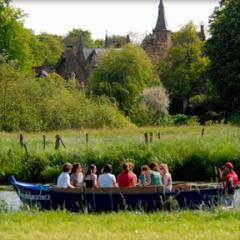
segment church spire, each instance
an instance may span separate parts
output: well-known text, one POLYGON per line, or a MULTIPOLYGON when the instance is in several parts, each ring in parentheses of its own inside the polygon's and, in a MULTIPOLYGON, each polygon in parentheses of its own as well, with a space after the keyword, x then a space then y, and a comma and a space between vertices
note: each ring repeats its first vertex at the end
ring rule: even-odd
POLYGON ((84 61, 85 60, 84 57, 83 48, 84 50, 84 45, 83 40, 82 33, 80 33, 78 46, 77 50, 77 54, 78 58, 79 58, 84 61))
POLYGON ((158 17, 155 29, 152 31, 157 32, 164 30, 168 30, 167 29, 166 25, 167 26, 166 22, 165 13, 163 2, 163 0, 160 0, 159 6, 158 17))
POLYGON ((82 52, 84 47, 82 34, 80 33, 78 45, 77 54, 78 54, 82 52))

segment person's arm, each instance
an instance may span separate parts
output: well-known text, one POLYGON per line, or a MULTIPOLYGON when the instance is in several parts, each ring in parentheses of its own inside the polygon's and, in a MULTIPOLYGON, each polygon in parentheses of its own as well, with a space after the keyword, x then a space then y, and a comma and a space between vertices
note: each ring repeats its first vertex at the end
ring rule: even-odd
POLYGON ((93 175, 94 177, 94 186, 97 188, 101 187, 100 186, 97 175, 93 175))
POLYGON ((75 186, 76 182, 73 178, 70 177, 70 184, 73 186, 75 186))
POLYGON ((116 181, 116 177, 113 175, 112 179, 113 185, 112 183, 113 187, 118 187, 118 185, 116 181))
POLYGON ((70 175, 67 179, 67 187, 70 188, 76 188, 71 184, 70 179, 70 175))
POLYGON ((163 182, 162 183, 164 187, 167 187, 169 181, 169 177, 166 173, 163 177, 163 182))
POLYGON ((226 175, 222 175, 221 178, 224 189, 227 185, 226 183, 227 181, 226 175))
POLYGON ((146 174, 148 175, 144 175, 143 187, 144 186, 151 186, 151 174, 146 174))
POLYGON ((134 187, 138 185, 138 180, 136 174, 133 173, 134 181, 134 187))
POLYGON ((69 181, 68 188, 75 188, 75 186, 73 186, 69 181))

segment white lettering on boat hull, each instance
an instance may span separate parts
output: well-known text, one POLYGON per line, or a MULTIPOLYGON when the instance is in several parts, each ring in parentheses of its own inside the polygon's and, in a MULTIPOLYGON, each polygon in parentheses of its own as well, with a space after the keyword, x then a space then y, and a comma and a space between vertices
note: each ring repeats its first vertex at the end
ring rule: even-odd
POLYGON ((25 193, 23 193, 19 191, 18 193, 20 198, 21 199, 33 201, 50 201, 50 197, 49 193, 48 195, 37 195, 25 193))

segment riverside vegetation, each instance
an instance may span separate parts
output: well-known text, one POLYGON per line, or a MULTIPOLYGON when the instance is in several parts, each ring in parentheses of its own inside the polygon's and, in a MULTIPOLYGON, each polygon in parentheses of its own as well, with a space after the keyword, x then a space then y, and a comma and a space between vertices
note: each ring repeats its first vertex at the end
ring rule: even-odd
POLYGON ((218 181, 217 177, 216 168, 220 166, 227 160, 231 161, 235 166, 235 170, 240 174, 240 131, 237 126, 221 125, 205 126, 203 133, 202 127, 198 126, 165 127, 159 128, 140 128, 101 130, 89 130, 75 131, 69 130, 57 132, 37 133, 29 133, 23 134, 23 139, 26 149, 19 144, 19 134, 0 132, 0 162, 1 166, 0 175, 0 179, 1 183, 6 183, 8 175, 13 175, 18 179, 24 181, 54 183, 61 169, 62 164, 67 161, 72 162, 80 162, 85 170, 90 163, 96 164, 99 171, 106 162, 112 164, 115 174, 120 172, 123 161, 132 161, 135 165, 135 170, 138 175, 141 165, 152 162, 164 162, 168 164, 173 175, 173 180, 192 181, 218 181), (60 146, 59 150, 54 150, 56 134, 60 134, 66 148, 60 146), (149 133, 153 132, 153 141, 145 145, 144 138, 144 133, 149 133), (46 137, 45 150, 43 144, 43 133, 46 137), (86 133, 88 133, 88 144, 86 144, 86 133))

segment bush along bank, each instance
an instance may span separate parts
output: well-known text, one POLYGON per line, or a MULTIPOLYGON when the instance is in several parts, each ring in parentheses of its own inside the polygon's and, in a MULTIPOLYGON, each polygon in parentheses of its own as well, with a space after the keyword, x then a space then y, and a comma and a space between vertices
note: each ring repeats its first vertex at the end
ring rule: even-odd
POLYGON ((222 165, 228 160, 234 164, 236 172, 240 175, 240 150, 238 141, 225 141, 205 142, 200 139, 191 141, 182 139, 171 141, 157 141, 149 144, 139 143, 119 143, 114 145, 88 146, 81 150, 60 150, 49 152, 35 152, 27 153, 22 149, 8 153, 4 152, 0 152, 0 163, 1 167, 0 174, 0 183, 7 183, 7 177, 12 174, 18 179, 24 181, 50 183, 55 183, 58 175, 61 171, 62 164, 67 161, 72 163, 76 162, 80 162, 85 170, 89 164, 93 163, 97 165, 99 173, 105 163, 110 163, 113 167, 114 174, 118 174, 121 170, 122 164, 126 161, 130 161, 134 163, 135 167, 134 171, 139 175, 141 165, 153 162, 164 163, 168 164, 174 180, 187 181, 218 181, 216 169, 222 165))

